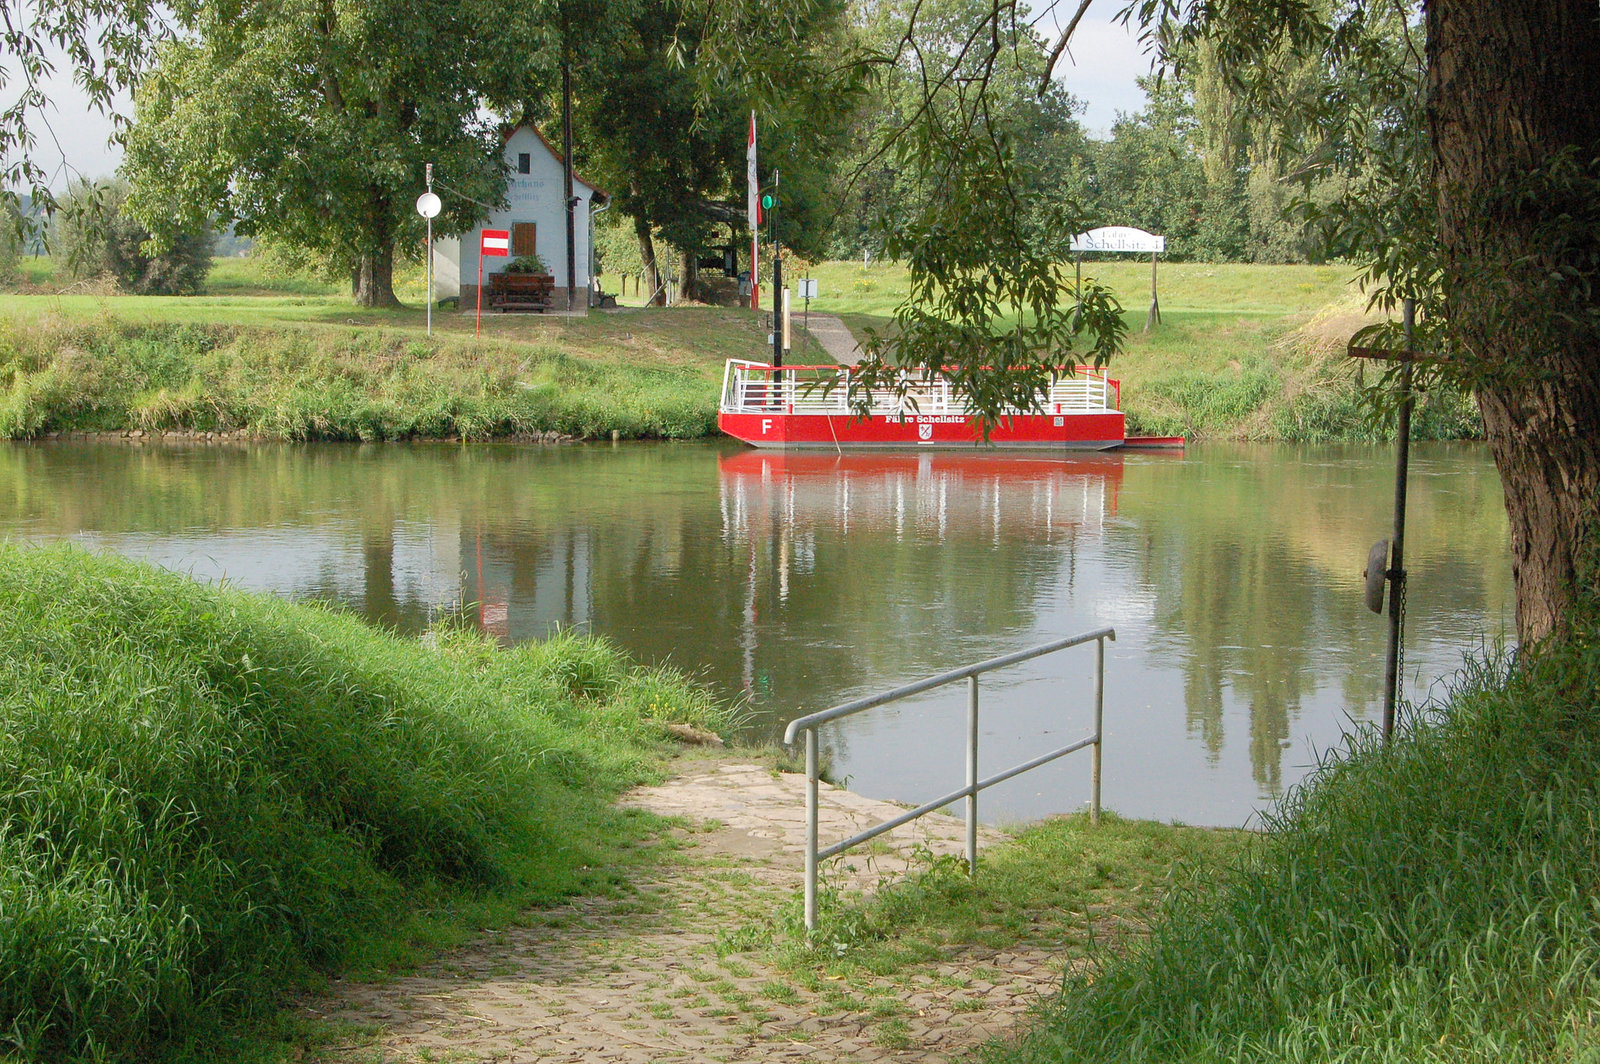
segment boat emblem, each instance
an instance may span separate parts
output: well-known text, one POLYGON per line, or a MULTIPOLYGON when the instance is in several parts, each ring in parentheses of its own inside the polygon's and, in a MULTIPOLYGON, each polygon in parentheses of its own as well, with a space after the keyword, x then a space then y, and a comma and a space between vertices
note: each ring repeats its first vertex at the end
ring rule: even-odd
POLYGON ((918 430, 919 438, 924 441, 931 440, 933 433, 933 426, 930 424, 920 424, 918 430))

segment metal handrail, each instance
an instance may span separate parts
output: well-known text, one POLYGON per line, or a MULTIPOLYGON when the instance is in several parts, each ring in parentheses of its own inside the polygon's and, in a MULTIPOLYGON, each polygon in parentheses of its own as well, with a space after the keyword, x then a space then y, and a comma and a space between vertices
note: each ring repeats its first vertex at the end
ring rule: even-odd
MULTIPOLYGON (((726 363, 720 409, 740 413, 777 411, 805 414, 852 414, 855 409, 848 388, 839 386, 849 380, 850 367, 805 365, 780 368, 744 360, 730 360, 726 363)), ((907 379, 905 394, 894 388, 868 393, 867 402, 871 416, 894 417, 913 415, 975 415, 970 402, 946 377, 907 379)), ((1057 379, 1040 395, 1038 412, 1057 414, 1116 410, 1111 394, 1119 388, 1103 371, 1077 366, 1071 375, 1057 379)))
POLYGON ((805 928, 815 930, 818 869, 819 862, 955 802, 966 798, 966 853, 969 875, 977 875, 977 793, 1082 748, 1093 746, 1091 777, 1091 823, 1099 823, 1101 801, 1105 640, 1116 640, 1114 628, 1104 627, 970 665, 795 719, 787 726, 783 743, 791 745, 802 730, 806 735, 807 805, 805 861, 805 928), (964 679, 968 680, 967 785, 818 851, 818 726, 964 679), (979 781, 977 756, 979 706, 978 678, 981 674, 1079 645, 1094 641, 1097 647, 1093 735, 979 781))

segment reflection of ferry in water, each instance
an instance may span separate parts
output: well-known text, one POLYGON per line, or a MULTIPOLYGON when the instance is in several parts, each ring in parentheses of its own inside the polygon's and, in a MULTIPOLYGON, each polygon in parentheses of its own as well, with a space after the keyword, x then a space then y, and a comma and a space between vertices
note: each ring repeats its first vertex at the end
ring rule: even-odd
POLYGON ((970 449, 904 453, 854 453, 840 454, 743 451, 718 457, 726 531, 744 531, 754 509, 774 506, 786 527, 816 523, 883 527, 899 535, 910 522, 936 531, 940 538, 962 526, 974 526, 997 536, 1003 524, 1015 530, 1023 528, 1101 530, 1106 517, 1115 514, 1125 464, 1122 455, 1084 454, 1074 457, 974 452, 970 449))
MULTIPOLYGON (((847 366, 799 366, 779 368, 745 360, 727 362, 719 412, 719 426, 725 433, 756 447, 783 449, 886 449, 967 447, 982 439, 981 422, 960 390, 942 375, 904 374, 896 387, 873 390, 865 417, 852 410, 847 366)), ((1056 378, 1034 411, 1013 410, 990 427, 989 444, 1005 449, 1104 450, 1127 446, 1182 447, 1182 438, 1126 437, 1124 415, 1120 409, 1120 383, 1098 370, 1079 366, 1056 378)))

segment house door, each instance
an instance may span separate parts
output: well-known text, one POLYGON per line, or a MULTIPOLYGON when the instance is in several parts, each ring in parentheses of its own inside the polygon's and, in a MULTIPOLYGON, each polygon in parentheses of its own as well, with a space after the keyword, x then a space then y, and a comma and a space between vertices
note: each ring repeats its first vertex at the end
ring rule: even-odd
POLYGON ((511 243, 512 256, 536 255, 536 223, 530 222, 517 222, 512 224, 511 243))

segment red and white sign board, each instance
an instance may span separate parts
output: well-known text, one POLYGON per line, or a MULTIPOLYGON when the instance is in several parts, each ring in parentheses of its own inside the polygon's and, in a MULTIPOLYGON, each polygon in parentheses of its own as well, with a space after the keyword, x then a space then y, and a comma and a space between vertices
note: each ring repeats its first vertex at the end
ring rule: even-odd
POLYGON ((481 233, 480 256, 510 256, 510 232, 506 230, 483 229, 481 233))

